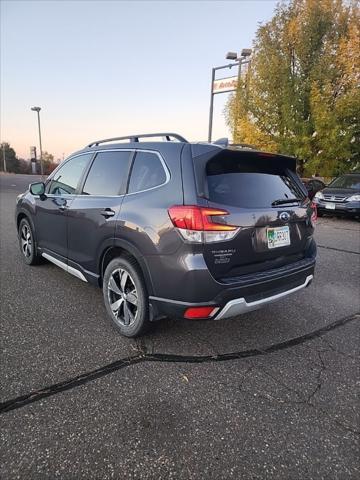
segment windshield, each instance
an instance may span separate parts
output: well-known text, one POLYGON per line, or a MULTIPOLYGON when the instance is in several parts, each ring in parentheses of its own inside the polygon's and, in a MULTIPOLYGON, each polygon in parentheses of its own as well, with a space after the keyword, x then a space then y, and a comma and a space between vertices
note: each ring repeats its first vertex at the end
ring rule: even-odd
POLYGON ((329 186, 329 187, 334 188, 340 188, 347 189, 360 190, 360 175, 345 175, 335 179, 329 186))

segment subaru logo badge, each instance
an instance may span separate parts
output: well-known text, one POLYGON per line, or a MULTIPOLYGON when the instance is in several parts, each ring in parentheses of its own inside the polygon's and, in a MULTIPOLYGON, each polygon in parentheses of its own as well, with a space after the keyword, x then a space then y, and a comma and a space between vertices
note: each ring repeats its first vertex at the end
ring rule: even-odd
POLYGON ((280 219, 284 222, 285 222, 289 221, 290 217, 289 213, 285 212, 281 212, 283 213, 280 213, 280 219))

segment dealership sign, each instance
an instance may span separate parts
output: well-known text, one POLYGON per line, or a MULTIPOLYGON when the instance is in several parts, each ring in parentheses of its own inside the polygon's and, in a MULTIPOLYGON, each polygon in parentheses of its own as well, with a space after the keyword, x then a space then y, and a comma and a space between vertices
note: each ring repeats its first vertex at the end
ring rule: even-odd
POLYGON ((36 153, 36 148, 35 146, 31 146, 30 149, 30 156, 31 160, 36 161, 37 156, 36 153))
POLYGON ((213 94, 235 91, 237 88, 238 76, 232 76, 234 77, 229 77, 221 79, 215 80, 214 79, 213 86, 213 94))

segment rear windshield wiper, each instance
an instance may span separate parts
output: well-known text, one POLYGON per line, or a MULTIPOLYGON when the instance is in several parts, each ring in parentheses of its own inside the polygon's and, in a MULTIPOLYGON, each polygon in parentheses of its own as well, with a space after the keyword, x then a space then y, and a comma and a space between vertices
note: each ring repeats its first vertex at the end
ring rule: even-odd
POLYGON ((288 198, 290 199, 285 198, 283 199, 278 199, 273 201, 271 205, 274 206, 285 204, 298 202, 302 202, 303 199, 299 198, 288 198))

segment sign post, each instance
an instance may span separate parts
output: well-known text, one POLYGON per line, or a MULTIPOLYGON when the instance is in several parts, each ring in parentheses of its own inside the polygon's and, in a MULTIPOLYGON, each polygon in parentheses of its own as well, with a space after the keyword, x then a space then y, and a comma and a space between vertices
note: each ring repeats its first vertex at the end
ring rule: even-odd
POLYGON ((31 168, 32 174, 36 174, 36 160, 37 162, 36 147, 31 145, 30 150, 31 168))
POLYGON ((234 77, 229 77, 216 80, 213 81, 213 94, 224 93, 232 91, 235 91, 237 88, 238 80, 238 76, 232 76, 234 77))
POLYGON ((208 138, 208 142, 211 143, 212 135, 213 111, 214 96, 215 94, 228 92, 236 90, 238 81, 238 77, 236 76, 215 80, 215 75, 216 71, 221 69, 228 68, 238 65, 240 71, 241 65, 241 61, 235 63, 217 67, 212 68, 211 91, 210 105, 209 122, 208 138))
POLYGON ((213 111, 214 95, 222 93, 227 93, 232 91, 236 91, 240 79, 242 75, 241 69, 243 65, 247 64, 251 61, 245 59, 250 55, 251 51, 250 49, 243 49, 244 55, 239 58, 237 62, 230 64, 212 68, 211 91, 210 104, 209 121, 208 138, 208 142, 211 143, 212 135, 213 111), (217 70, 228 68, 230 69, 234 66, 238 66, 238 74, 239 75, 220 79, 215 79, 215 74, 217 70))

